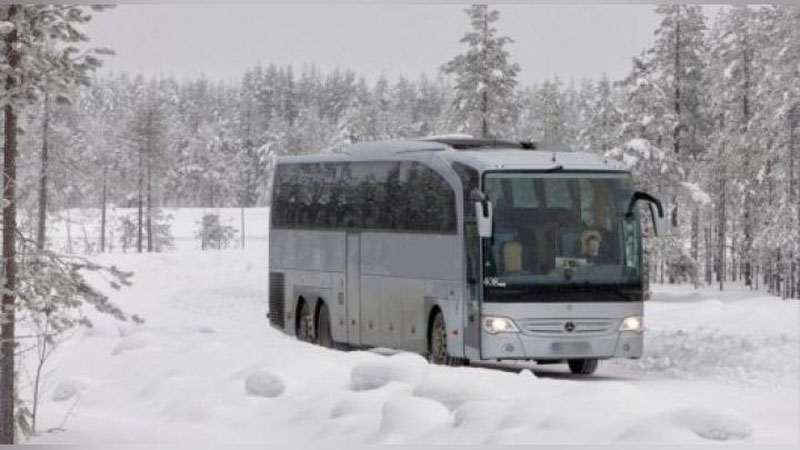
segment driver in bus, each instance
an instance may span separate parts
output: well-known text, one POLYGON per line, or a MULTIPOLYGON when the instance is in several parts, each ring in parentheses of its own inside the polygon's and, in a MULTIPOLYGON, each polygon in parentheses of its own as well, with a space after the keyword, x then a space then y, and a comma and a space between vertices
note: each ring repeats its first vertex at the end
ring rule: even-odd
POLYGON ((588 229, 583 232, 580 239, 581 243, 581 250, 582 256, 586 258, 589 263, 596 264, 606 264, 612 262, 612 259, 608 253, 604 251, 606 246, 602 246, 602 236, 598 230, 594 229, 588 229))

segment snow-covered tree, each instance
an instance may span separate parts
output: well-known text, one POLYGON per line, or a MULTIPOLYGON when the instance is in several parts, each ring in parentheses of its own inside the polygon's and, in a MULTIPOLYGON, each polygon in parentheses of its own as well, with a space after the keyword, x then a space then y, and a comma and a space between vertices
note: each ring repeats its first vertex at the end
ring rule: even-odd
POLYGON ((460 41, 468 46, 466 51, 452 59, 442 67, 443 72, 454 76, 455 80, 451 119, 458 130, 485 137, 502 136, 506 131, 512 129, 518 110, 514 94, 520 67, 511 61, 506 46, 513 41, 510 37, 497 35, 495 24, 499 19, 499 12, 484 5, 472 5, 466 12, 470 19, 472 29, 460 41))

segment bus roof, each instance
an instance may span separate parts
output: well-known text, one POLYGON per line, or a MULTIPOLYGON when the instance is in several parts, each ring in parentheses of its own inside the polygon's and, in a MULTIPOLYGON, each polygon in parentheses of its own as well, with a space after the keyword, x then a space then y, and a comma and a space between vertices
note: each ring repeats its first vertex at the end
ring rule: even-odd
POLYGON ((540 149, 534 149, 535 145, 524 143, 515 145, 509 141, 485 140, 459 138, 457 143, 451 143, 448 139, 436 140, 403 140, 357 143, 344 148, 341 153, 335 153, 280 157, 280 163, 368 161, 405 160, 427 161, 432 157, 439 158, 449 163, 456 161, 474 168, 480 172, 494 170, 542 170, 627 172, 628 170, 620 163, 589 152, 555 151, 540 149))

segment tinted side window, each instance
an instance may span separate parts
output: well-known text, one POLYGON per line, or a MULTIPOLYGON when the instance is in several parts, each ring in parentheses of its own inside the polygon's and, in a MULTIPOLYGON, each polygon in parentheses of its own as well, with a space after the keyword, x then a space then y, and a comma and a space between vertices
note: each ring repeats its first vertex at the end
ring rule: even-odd
POLYGON ((421 164, 414 162, 409 164, 407 183, 402 190, 404 194, 402 206, 405 211, 402 223, 402 229, 413 231, 440 232, 446 233, 455 232, 456 215, 455 208, 455 192, 442 176, 433 170, 421 164))
POLYGON ((340 172, 341 164, 321 164, 319 175, 322 187, 319 199, 317 203, 316 219, 315 226, 318 228, 335 228, 337 223, 336 219, 341 199, 341 190, 339 186, 340 172))
POLYGON ((272 217, 273 226, 280 227, 413 231, 455 233, 455 195, 453 189, 438 173, 416 162, 354 162, 346 163, 279 164, 276 169, 272 217))
POLYGON ((336 226, 340 228, 360 228, 362 223, 360 209, 362 201, 359 198, 359 185, 360 183, 358 167, 352 163, 343 163, 339 185, 341 189, 341 200, 338 204, 339 208, 337 215, 337 221, 336 226))
POLYGON ((286 226, 285 197, 283 186, 283 173, 285 169, 285 165, 277 164, 275 167, 275 171, 273 185, 271 208, 270 216, 272 225, 275 226, 286 226))
POLYGON ((273 226, 284 227, 297 225, 299 214, 299 200, 300 196, 299 189, 300 187, 296 176, 297 170, 297 165, 289 164, 278 164, 276 170, 273 195, 274 199, 271 213, 273 226))

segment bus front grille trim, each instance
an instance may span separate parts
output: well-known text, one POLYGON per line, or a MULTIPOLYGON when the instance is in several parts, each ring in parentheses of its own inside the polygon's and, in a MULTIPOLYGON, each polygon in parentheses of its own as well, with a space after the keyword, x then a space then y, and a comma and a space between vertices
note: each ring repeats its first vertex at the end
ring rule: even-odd
POLYGON ((271 324, 276 327, 281 328, 285 328, 284 309, 285 285, 284 274, 279 272, 270 272, 269 279, 269 316, 271 324))
POLYGON ((577 335, 602 334, 616 330, 619 325, 619 320, 609 319, 523 319, 517 320, 522 332, 528 334, 551 335, 577 335), (568 332, 566 324, 570 321, 572 330, 568 332))

